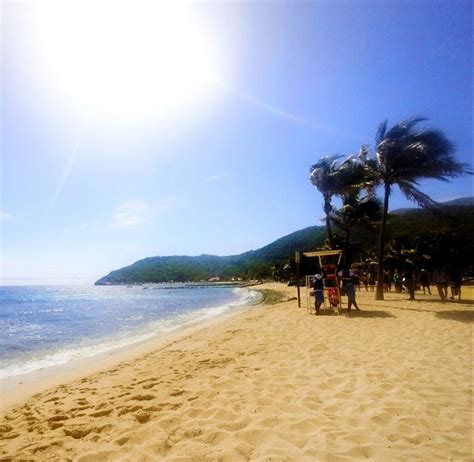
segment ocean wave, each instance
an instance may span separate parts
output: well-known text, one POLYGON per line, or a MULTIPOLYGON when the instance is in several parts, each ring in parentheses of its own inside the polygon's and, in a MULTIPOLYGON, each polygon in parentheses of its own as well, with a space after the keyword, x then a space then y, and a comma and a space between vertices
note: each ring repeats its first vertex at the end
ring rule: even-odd
POLYGON ((20 363, 0 365, 0 380, 37 371, 43 369, 67 363, 79 359, 90 357, 150 339, 155 336, 164 335, 173 331, 193 325, 215 317, 230 311, 257 304, 261 298, 261 294, 252 290, 241 288, 236 288, 232 290, 238 297, 235 301, 216 306, 192 310, 169 319, 157 319, 133 331, 121 331, 120 334, 96 343, 61 349, 51 352, 39 352, 20 363))

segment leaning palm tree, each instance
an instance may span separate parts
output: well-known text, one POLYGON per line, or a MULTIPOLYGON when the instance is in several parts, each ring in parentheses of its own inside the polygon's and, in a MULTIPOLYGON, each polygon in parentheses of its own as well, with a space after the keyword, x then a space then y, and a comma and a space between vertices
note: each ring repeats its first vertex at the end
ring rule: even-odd
POLYGON ((373 197, 374 193, 372 177, 366 165, 368 151, 366 146, 362 146, 359 155, 350 155, 340 162, 342 155, 335 155, 322 157, 318 162, 311 167, 310 172, 310 182, 323 194, 324 204, 324 211, 326 215, 326 226, 329 244, 332 249, 334 246, 334 239, 331 223, 334 217, 333 213, 332 198, 338 195, 343 201, 348 197, 352 195, 358 195, 365 188, 369 197, 373 197))
POLYGON ((345 233, 344 250, 344 265, 348 265, 348 257, 351 232, 355 227, 371 231, 375 231, 374 223, 380 221, 382 207, 380 201, 370 193, 365 192, 365 195, 362 195, 364 189, 359 189, 350 191, 343 196, 343 203, 341 208, 332 212, 331 216, 335 225, 345 233))
POLYGON ((319 161, 310 168, 310 181, 320 192, 323 196, 323 207, 326 217, 326 224, 327 236, 329 244, 332 248, 334 244, 334 239, 331 224, 332 199, 337 192, 339 187, 338 182, 338 170, 339 166, 338 162, 342 155, 331 155, 320 158, 319 161))
POLYGON ((376 159, 367 160, 367 166, 377 183, 382 185, 384 190, 383 210, 379 236, 378 251, 378 274, 375 300, 383 300, 383 263, 386 225, 389 205, 389 200, 393 185, 397 185, 403 194, 423 207, 436 205, 435 201, 417 188, 419 180, 428 179, 434 179, 444 181, 467 174, 472 174, 470 167, 466 164, 458 162, 454 157, 454 145, 438 130, 418 128, 418 124, 427 119, 419 118, 410 118, 395 125, 387 130, 387 121, 383 122, 379 127, 376 138, 376 159))

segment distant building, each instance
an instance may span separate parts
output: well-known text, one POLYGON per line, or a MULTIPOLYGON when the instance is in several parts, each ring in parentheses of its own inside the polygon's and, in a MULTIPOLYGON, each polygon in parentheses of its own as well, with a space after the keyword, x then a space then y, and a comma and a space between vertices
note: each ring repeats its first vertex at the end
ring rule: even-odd
POLYGON ((215 276, 217 277, 212 277, 208 279, 208 282, 218 282, 220 281, 220 277, 219 277, 215 276))

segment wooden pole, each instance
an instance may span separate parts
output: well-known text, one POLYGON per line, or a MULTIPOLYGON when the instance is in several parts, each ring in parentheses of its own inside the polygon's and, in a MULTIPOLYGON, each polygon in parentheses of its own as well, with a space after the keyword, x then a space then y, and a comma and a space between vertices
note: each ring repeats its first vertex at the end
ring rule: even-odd
POLYGON ((297 293, 298 305, 299 309, 301 307, 300 288, 300 254, 299 252, 295 252, 295 257, 297 276, 297 293))

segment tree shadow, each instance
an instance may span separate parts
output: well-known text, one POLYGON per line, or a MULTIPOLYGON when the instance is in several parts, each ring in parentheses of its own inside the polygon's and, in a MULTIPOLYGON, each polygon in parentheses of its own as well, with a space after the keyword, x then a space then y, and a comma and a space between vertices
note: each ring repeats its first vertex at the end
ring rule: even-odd
MULTIPOLYGON (((360 311, 355 310, 354 308, 349 312, 345 308, 339 311, 339 315, 335 313, 332 309, 321 309, 318 316, 344 316, 350 318, 396 318, 396 316, 388 312, 379 310, 367 311, 364 310, 360 311)), ((310 314, 313 315, 313 312, 310 314)))
MULTIPOLYGON (((425 312, 439 313, 438 309, 428 308, 423 308, 418 306, 418 303, 423 304, 427 302, 429 303, 433 301, 427 300, 413 300, 408 301, 413 307, 396 305, 391 305, 387 306, 387 308, 405 311, 412 311, 420 313, 425 312)), ((468 307, 474 304, 474 301, 453 301, 451 300, 443 302, 440 299, 435 301, 440 304, 439 307, 446 307, 452 305, 456 305, 460 307, 464 306, 468 307)), ((373 303, 364 303, 364 306, 370 306, 379 307, 381 304, 373 303)), ((385 302, 397 302, 397 300, 385 300, 385 302)))
MULTIPOLYGON (((391 305, 387 307, 391 309, 396 309, 406 311, 425 312, 436 312, 435 310, 427 309, 412 308, 404 306, 395 305, 391 305)), ((380 307, 380 304, 374 303, 364 303, 364 306, 369 306, 380 307)))
POLYGON ((462 300, 450 300, 447 302, 452 303, 453 303, 461 305, 474 305, 474 300, 466 300, 460 299, 462 300))
MULTIPOLYGON (((334 313, 335 312, 331 309, 327 309, 321 308, 319 314, 315 316, 317 317, 322 316, 330 316, 328 317, 334 316, 338 316, 338 314, 334 313)), ((314 315, 314 309, 313 312, 312 311, 311 315, 314 315)))
POLYGON ((464 299, 458 300, 453 300, 448 298, 447 300, 443 301, 441 299, 437 298, 438 299, 418 299, 410 300, 410 302, 414 302, 423 303, 428 302, 428 303, 432 302, 446 304, 469 305, 474 305, 474 300, 462 300, 464 299))
POLYGON ((372 311, 358 311, 352 310, 349 312, 345 312, 346 316, 352 318, 396 318, 396 316, 392 314, 385 311, 378 310, 372 311))
POLYGON ((474 323, 474 312, 470 311, 450 310, 446 311, 436 312, 436 316, 442 319, 448 320, 452 320, 465 323, 474 323))

